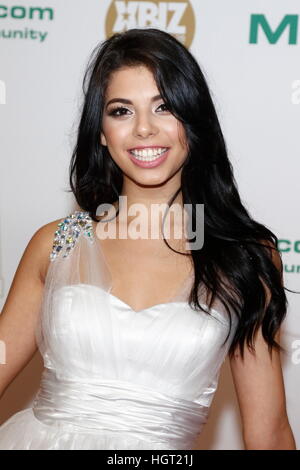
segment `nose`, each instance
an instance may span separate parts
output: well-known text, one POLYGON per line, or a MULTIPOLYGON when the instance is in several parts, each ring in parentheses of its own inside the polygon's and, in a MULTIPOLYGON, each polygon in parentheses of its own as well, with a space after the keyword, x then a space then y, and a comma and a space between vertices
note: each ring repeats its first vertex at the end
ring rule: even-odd
POLYGON ((133 131, 135 137, 139 137, 146 138, 152 135, 156 135, 158 131, 158 128, 154 121, 154 117, 145 112, 138 115, 136 115, 134 128, 133 131))

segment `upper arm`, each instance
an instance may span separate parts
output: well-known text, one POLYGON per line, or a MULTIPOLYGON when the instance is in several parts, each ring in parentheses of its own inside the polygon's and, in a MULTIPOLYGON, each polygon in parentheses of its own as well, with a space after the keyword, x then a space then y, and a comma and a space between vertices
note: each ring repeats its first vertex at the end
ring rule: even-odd
POLYGON ((0 397, 8 386, 16 376, 25 366, 36 352, 37 348, 35 333, 42 300, 44 285, 44 279, 49 261, 49 257, 52 247, 54 230, 58 221, 55 221, 43 226, 35 232, 25 249, 18 265, 3 308, 0 317, 0 340, 4 345, 5 359, 4 363, 0 363, 0 397))
MULTIPOLYGON (((258 438, 281 428, 281 426, 286 425, 287 419, 285 393, 280 354, 277 350, 272 350, 272 357, 269 352, 260 327, 254 339, 254 343, 255 353, 250 352, 245 346, 244 360, 242 360, 238 347, 230 360, 230 365, 242 420, 244 439, 258 438)), ((282 266, 280 255, 274 250, 272 250, 272 256, 274 264, 282 274, 281 266, 282 266)), ((275 335, 276 342, 280 344, 280 328, 275 335)), ((267 305, 271 295, 265 285, 266 291, 267 305)))

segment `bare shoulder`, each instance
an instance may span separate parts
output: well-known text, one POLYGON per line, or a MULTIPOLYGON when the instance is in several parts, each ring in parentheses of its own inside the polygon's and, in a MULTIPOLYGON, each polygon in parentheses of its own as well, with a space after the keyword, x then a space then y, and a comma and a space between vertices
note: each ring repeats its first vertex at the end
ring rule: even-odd
POLYGON ((33 234, 24 251, 19 262, 0 316, 0 339, 6 346, 7 362, 4 367, 0 367, 0 397, 14 378, 23 368, 31 358, 37 349, 37 345, 35 333, 41 307, 44 288, 44 280, 47 268, 49 264, 51 251, 52 251, 54 235, 58 224, 62 219, 58 219, 42 226, 33 234))
POLYGON ((39 272, 40 278, 44 283, 46 275, 50 262, 50 255, 52 250, 55 233, 58 228, 58 224, 62 222, 65 218, 61 218, 50 222, 40 227, 33 235, 27 246, 26 250, 29 251, 33 258, 36 258, 39 268, 39 272))
POLYGON ((71 218, 76 224, 80 218, 86 215, 86 212, 82 210, 78 210, 68 214, 62 218, 54 220, 40 227, 33 235, 26 249, 30 251, 33 255, 37 262, 39 276, 42 282, 45 282, 46 277, 49 266, 51 261, 50 256, 53 249, 53 245, 57 230, 60 230, 60 224, 65 221, 70 221, 71 218))

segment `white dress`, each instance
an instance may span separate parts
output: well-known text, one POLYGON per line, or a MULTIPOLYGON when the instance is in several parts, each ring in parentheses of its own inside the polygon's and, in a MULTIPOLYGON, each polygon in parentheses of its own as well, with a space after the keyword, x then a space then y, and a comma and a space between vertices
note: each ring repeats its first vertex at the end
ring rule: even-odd
POLYGON ((192 449, 193 442, 202 429, 207 420, 211 403, 217 388, 220 370, 225 359, 237 326, 237 321, 232 314, 232 325, 227 342, 223 344, 229 331, 230 319, 221 303, 209 312, 193 310, 186 301, 194 277, 189 277, 180 290, 167 302, 137 311, 111 293, 112 279, 99 240, 95 235, 89 213, 76 211, 64 219, 55 233, 53 249, 45 283, 43 299, 36 332, 37 343, 44 361, 44 369, 39 389, 31 407, 17 412, 0 426, 0 450, 21 449, 75 449, 192 449))

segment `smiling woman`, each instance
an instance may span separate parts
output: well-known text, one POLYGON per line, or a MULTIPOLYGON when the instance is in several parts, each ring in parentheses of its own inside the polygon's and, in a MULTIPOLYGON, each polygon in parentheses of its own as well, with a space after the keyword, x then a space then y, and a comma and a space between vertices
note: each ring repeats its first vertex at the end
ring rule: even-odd
MULTIPOLYGON (((223 362, 229 353, 242 420, 245 448, 294 449, 295 444, 287 417, 280 357, 279 330, 286 313, 287 301, 282 280, 282 264, 276 237, 268 228, 254 220, 241 202, 220 125, 207 84, 197 61, 183 45, 170 35, 155 28, 130 30, 113 36, 95 48, 84 78, 84 104, 70 166, 70 185, 80 209, 63 219, 49 223, 37 232, 28 246, 0 320, 1 339, 8 345, 9 366, 0 370, 1 393, 38 345, 46 365, 34 406, 15 414, 0 429, 0 449, 192 449, 196 438, 206 424, 223 362), (178 239, 171 233, 168 242, 161 230, 158 238, 123 237, 135 204, 141 204, 146 221, 154 206, 165 204, 167 213, 175 201, 183 213, 186 204, 191 208, 188 221, 194 228, 199 221, 199 205, 205 205, 204 244, 196 248, 188 230, 178 239), (114 217, 119 235, 99 240, 97 228, 112 221, 97 212, 104 204, 117 210, 114 217), (126 207, 119 202, 126 198, 126 207), (188 250, 181 248, 188 241, 188 250)), ((159 229, 164 229, 164 220, 158 220, 159 229)))
POLYGON ((173 178, 174 189, 180 186, 180 178, 183 164, 187 156, 188 147, 180 142, 179 130, 184 136, 184 128, 169 110, 158 92, 157 86, 152 73, 146 66, 134 66, 121 68, 113 73, 106 94, 106 102, 103 106, 105 110, 102 123, 101 144, 107 147, 110 154, 123 173, 124 177, 123 191, 127 193, 126 187, 128 179, 133 179, 139 183, 148 184, 160 183, 163 178, 173 178), (151 169, 152 171, 139 171, 137 167, 151 169), (128 98, 118 98, 122 94, 128 98), (156 167, 158 171, 153 171, 156 167))

